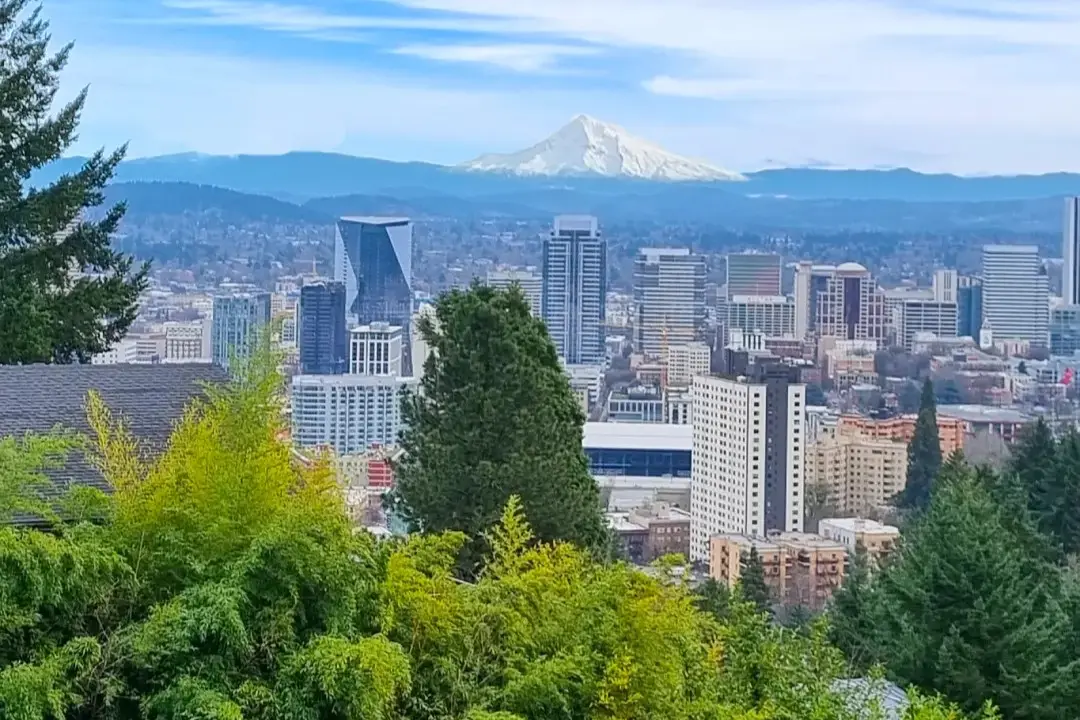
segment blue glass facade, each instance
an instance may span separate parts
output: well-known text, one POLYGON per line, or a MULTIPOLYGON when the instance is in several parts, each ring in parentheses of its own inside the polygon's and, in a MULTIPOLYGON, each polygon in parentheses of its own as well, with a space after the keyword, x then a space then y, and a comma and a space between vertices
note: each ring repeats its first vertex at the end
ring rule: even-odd
POLYGON ((256 293, 214 298, 211 331, 212 358, 215 364, 227 370, 234 371, 238 368, 230 368, 230 363, 238 363, 242 366, 251 355, 259 340, 259 333, 271 322, 271 293, 256 293))
POLYGON ((407 220, 372 221, 343 219, 338 222, 340 249, 344 266, 340 274, 347 287, 347 314, 354 317, 359 324, 385 322, 407 328, 412 313, 411 268, 411 223, 407 220))
POLYGON ((586 448, 585 452, 588 459, 590 471, 593 475, 604 475, 650 477, 668 477, 689 478, 691 473, 691 450, 653 450, 586 448))
POLYGON ((302 373, 323 375, 344 374, 348 368, 349 338, 346 320, 346 289, 343 282, 326 282, 304 286, 301 290, 299 313, 298 339, 300 368, 302 373))
POLYGON ((974 284, 958 288, 958 336, 964 336, 977 338, 982 325, 983 308, 982 285, 974 284))

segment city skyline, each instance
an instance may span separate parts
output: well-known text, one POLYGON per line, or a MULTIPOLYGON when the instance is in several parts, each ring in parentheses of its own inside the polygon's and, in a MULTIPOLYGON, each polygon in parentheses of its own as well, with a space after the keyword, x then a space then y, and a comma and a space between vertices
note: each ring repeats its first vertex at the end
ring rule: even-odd
POLYGON ((675 152, 743 172, 770 166, 898 166, 971 174, 1080 170, 1080 132, 1065 113, 1032 113, 1031 108, 1080 106, 1080 93, 1066 69, 1076 65, 1080 7, 1058 0, 926 0, 917 3, 841 0, 703 3, 681 0, 663 5, 617 0, 496 3, 491 0, 309 0, 154 0, 146 2, 55 0, 46 4, 56 43, 76 41, 60 98, 91 86, 77 153, 128 142, 133 157, 179 152, 230 154, 316 150, 453 164, 483 153, 516 151, 541 139, 580 112, 614 122, 675 152))

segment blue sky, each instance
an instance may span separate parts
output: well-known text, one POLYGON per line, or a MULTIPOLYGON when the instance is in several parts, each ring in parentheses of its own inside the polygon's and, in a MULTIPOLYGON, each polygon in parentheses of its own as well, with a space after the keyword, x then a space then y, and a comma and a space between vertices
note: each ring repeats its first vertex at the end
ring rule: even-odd
POLYGON ((322 150, 396 159, 456 163, 485 152, 516 151, 545 137, 580 112, 608 120, 675 151, 737 170, 825 163, 853 167, 898 166, 973 174, 1080 170, 1080 0, 43 0, 56 42, 76 41, 64 88, 69 95, 85 84, 92 87, 76 152, 128 142, 133 156, 190 151, 227 154, 322 150))

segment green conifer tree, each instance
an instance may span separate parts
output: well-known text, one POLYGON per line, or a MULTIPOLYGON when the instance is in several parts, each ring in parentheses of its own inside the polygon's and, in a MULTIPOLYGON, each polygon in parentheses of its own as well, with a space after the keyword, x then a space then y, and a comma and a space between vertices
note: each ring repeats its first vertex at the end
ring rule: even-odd
POLYGON ((752 546, 742 563, 739 584, 740 591, 743 598, 757 607, 758 611, 772 613, 772 599, 770 589, 766 581, 764 565, 756 548, 752 546))
POLYGON ((875 584, 883 605, 875 626, 876 652, 899 682, 946 694, 974 713, 989 699, 1001 707, 1004 717, 1044 720, 1060 717, 1061 708, 1071 707, 1080 689, 1080 661, 1069 644, 1068 619, 1062 608, 1059 574, 1054 566, 1028 553, 1023 537, 1014 532, 1004 509, 970 470, 950 462, 943 474, 928 508, 906 530, 901 551, 880 574, 875 584))
POLYGON ((1056 476, 1054 484, 1047 488, 1050 509, 1043 522, 1044 529, 1066 555, 1080 552, 1080 434, 1074 429, 1070 429, 1057 445, 1056 476))
POLYGON ((1014 476, 1039 529, 1052 539, 1057 540, 1051 526, 1060 495, 1058 491, 1058 474, 1062 467, 1058 457, 1059 447, 1048 424, 1040 417, 1036 422, 1025 428, 1011 450, 1011 457, 1008 469, 1014 476))
POLYGON ((936 406, 932 381, 928 377, 923 386, 920 407, 913 436, 908 448, 908 462, 906 486, 898 498, 898 506, 919 511, 929 504, 935 480, 942 466, 942 457, 936 415, 936 406))
POLYGON ((96 221, 83 212, 102 204, 103 190, 123 156, 123 148, 109 155, 98 151, 78 170, 45 187, 27 188, 31 173, 58 159, 74 142, 86 91, 50 115, 71 45, 49 55, 48 25, 36 10, 26 13, 30 0, 0 0, 0 363, 85 362, 123 336, 136 316, 138 294, 146 287, 146 266, 134 270, 132 258, 111 249, 111 239, 125 211, 122 205, 111 207, 96 221))
POLYGON ((582 447, 583 415, 542 321, 532 316, 526 299, 517 287, 505 292, 475 283, 468 291, 452 290, 438 300, 434 322, 425 319, 419 328, 433 352, 427 362, 419 390, 405 399, 402 410, 408 428, 401 437, 404 454, 391 504, 413 528, 431 532, 461 530, 473 540, 465 554, 465 569, 475 568, 483 553, 483 531, 497 522, 510 496, 519 496, 530 525, 540 540, 570 540, 604 554, 609 546, 596 483, 591 476, 582 447))
POLYGON ((854 670, 861 673, 865 672, 882 659, 878 655, 876 634, 879 621, 877 614, 880 608, 879 598, 875 595, 871 577, 871 560, 861 545, 852 556, 841 587, 834 593, 830 606, 830 622, 829 629, 830 639, 845 655, 854 670))

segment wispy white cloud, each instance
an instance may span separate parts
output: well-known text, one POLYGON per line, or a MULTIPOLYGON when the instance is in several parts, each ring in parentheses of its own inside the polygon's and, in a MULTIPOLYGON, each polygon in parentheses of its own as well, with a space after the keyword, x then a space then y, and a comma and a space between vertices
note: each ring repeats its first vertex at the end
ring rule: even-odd
POLYGON ((132 138, 134 151, 273 152, 293 148, 340 149, 381 155, 462 159, 477 151, 510 151, 532 143, 579 111, 618 122, 676 151, 742 170, 781 160, 801 165, 808 157, 848 166, 915 164, 922 169, 980 172, 1080 169, 1080 89, 1074 74, 1080 63, 1080 2, 1073 0, 462 0, 156 0, 166 11, 153 19, 175 38, 201 39, 204 30, 249 29, 322 41, 369 43, 375 51, 319 49, 322 64, 225 56, 203 56, 181 39, 169 47, 77 46, 72 68, 80 81, 93 81, 84 138, 132 138), (510 92, 501 76, 498 89, 468 69, 492 65, 524 74, 573 71, 584 63, 611 76, 610 87, 575 90, 578 80, 546 77, 510 92), (427 59, 440 79, 392 74, 402 63, 394 54, 427 59), (451 88, 436 63, 455 63, 451 88), (365 68, 363 73, 348 67, 363 52, 365 68))
POLYGON ((315 6, 251 0, 163 0, 162 6, 180 13, 159 17, 156 22, 191 25, 208 25, 257 28, 268 31, 298 34, 358 30, 426 30, 460 32, 512 33, 526 31, 525 26, 508 19, 494 19, 431 17, 409 17, 368 14, 336 13, 322 10, 315 6))
POLYGON ((491 65, 519 72, 539 72, 553 70, 562 59, 595 55, 599 52, 596 48, 581 46, 544 44, 461 44, 453 45, 417 44, 395 48, 394 53, 439 61, 491 65))

